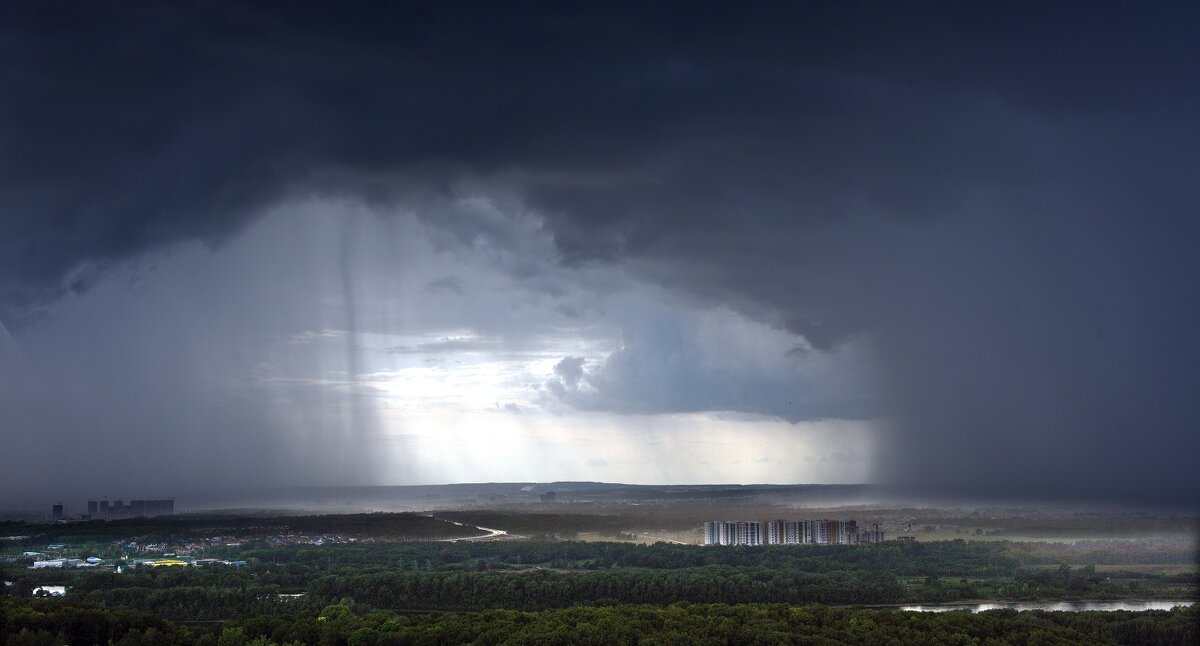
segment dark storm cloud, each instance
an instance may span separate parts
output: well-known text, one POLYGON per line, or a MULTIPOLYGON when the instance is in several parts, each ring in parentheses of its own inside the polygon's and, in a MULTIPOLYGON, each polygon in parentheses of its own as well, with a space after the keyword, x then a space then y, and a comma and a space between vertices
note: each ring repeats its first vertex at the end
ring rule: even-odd
POLYGON ((794 336, 782 330, 773 329, 728 311, 685 313, 662 306, 643 310, 636 316, 626 315, 621 323, 622 339, 620 347, 601 362, 590 366, 583 357, 565 357, 554 366, 554 376, 543 384, 540 393, 545 405, 566 404, 579 410, 647 414, 719 411, 749 412, 799 422, 836 418, 865 419, 879 414, 869 371, 869 344, 862 341, 843 345, 836 352, 796 351, 794 336))
MULTIPOLYGON (((85 289, 103 268, 177 240, 224 241, 263 208, 286 197, 320 192, 375 202, 417 191, 439 195, 467 177, 506 187, 542 217, 565 263, 621 262, 649 279, 787 328, 829 351, 865 332, 877 335, 895 424, 888 475, 932 487, 1194 499, 1200 480, 1188 458, 1200 452, 1195 369, 1198 357, 1196 169, 1200 169, 1196 9, 1088 4, 1019 7, 984 3, 907 6, 837 2, 761 9, 719 4, 602 7, 466 5, 294 5, 274 13, 244 4, 82 15, 33 4, 1 21, 0 194, 0 319, 18 327, 63 293, 85 289)), ((427 216, 466 242, 481 236, 511 247, 482 218, 427 216)), ((618 354, 606 378, 618 379, 637 358, 618 354)), ((506 270, 536 277, 517 257, 506 270)))
POLYGON ((432 172, 434 191, 446 168, 481 173, 511 169, 525 173, 568 258, 587 258, 655 245, 683 214, 699 229, 730 227, 745 203, 808 218, 846 194, 914 210, 946 198, 924 186, 931 171, 947 173, 941 183, 993 180, 1023 162, 1021 147, 1003 145, 1005 132, 942 124, 965 87, 1038 109, 1117 109, 1144 97, 1167 104, 1196 97, 1191 81, 1189 16, 1147 16, 1139 23, 1102 8, 1014 11, 1001 5, 906 13, 847 3, 797 6, 784 11, 738 10, 722 5, 595 8, 445 4, 393 6, 385 4, 293 5, 281 12, 249 4, 133 7, 120 11, 67 11, 52 3, 8 7, 0 37, 4 45, 3 167, 5 314, 10 320, 65 290, 86 289, 93 269, 163 243, 190 238, 223 240, 259 207, 289 192, 323 189, 388 193, 395 172, 432 172))

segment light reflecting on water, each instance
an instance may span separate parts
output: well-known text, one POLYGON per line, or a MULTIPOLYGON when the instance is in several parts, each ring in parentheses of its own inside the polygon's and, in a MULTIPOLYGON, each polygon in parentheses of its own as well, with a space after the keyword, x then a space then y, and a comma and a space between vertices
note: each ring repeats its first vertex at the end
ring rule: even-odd
POLYGON ((958 610, 977 612, 1000 609, 1062 611, 1120 611, 1169 610, 1178 606, 1192 606, 1196 602, 1173 600, 1125 600, 1121 601, 1075 601, 1053 602, 992 602, 972 604, 937 604, 900 606, 899 610, 921 612, 942 612, 958 610))

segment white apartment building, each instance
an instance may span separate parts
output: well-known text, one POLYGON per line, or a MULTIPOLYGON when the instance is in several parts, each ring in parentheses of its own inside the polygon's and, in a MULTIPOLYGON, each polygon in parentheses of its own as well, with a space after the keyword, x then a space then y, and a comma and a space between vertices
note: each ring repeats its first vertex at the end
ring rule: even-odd
POLYGON ((704 545, 756 545, 827 544, 850 545, 884 542, 884 535, 876 525, 874 530, 859 532, 856 520, 774 520, 765 522, 751 521, 709 521, 704 524, 704 545))

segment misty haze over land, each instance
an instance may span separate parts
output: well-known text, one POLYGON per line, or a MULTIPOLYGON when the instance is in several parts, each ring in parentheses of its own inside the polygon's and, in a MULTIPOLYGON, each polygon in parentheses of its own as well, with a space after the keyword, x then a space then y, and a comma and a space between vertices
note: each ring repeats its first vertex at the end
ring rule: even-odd
POLYGON ((1200 487, 1200 342, 1200 197, 1195 188, 1200 159, 1200 46, 1194 5, 1135 12, 1107 4, 1031 6, 975 2, 914 14, 895 4, 800 3, 770 12, 729 5, 555 7, 307 5, 266 12, 255 5, 186 4, 78 14, 35 3, 6 8, 0 30, 0 390, 0 508, 42 508, 55 499, 193 497, 219 492, 235 501, 286 488, 493 482, 603 481, 642 484, 763 483, 879 484, 938 497, 1079 500, 1195 508, 1200 487))

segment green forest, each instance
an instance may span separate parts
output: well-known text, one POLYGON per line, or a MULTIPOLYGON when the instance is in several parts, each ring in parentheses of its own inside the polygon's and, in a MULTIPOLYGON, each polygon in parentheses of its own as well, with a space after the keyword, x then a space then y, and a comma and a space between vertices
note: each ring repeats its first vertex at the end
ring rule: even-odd
POLYGON ((999 541, 896 541, 862 546, 709 546, 563 541, 431 541, 418 538, 444 530, 444 521, 416 515, 361 515, 347 521, 369 538, 332 544, 288 543, 276 538, 346 526, 328 518, 200 521, 90 524, 54 528, 63 553, 99 554, 110 567, 29 569, 31 559, 16 551, 48 543, 45 534, 6 545, 0 572, 6 582, 0 644, 116 643, 259 644, 556 643, 569 634, 572 640, 599 643, 1053 643, 1196 643, 1196 609, 1137 612, 904 612, 886 606, 980 600, 1196 599, 1198 586, 1188 547, 1169 542, 1099 541, 1072 545, 999 541), (184 567, 137 566, 150 541, 160 541, 160 552, 216 532, 238 537, 197 548, 191 558, 222 559, 184 567), (65 597, 38 598, 37 588, 52 585, 65 586, 65 597))
POLYGON ((763 603, 862 605, 944 602, 977 599, 1032 600, 1120 599, 1146 597, 1188 599, 1196 597, 1196 576, 1190 573, 1098 572, 1095 566, 1043 565, 1041 547, 999 542, 934 542, 898 541, 866 546, 703 547, 663 544, 536 542, 380 543, 324 546, 304 545, 271 546, 257 542, 208 550, 208 554, 244 561, 242 566, 218 564, 176 568, 127 567, 123 572, 64 569, 30 570, 21 563, 0 567, 13 595, 30 595, 38 585, 66 585, 68 601, 92 607, 144 611, 176 621, 224 620, 249 614, 276 615, 315 611, 348 598, 362 608, 407 611, 474 611, 498 608, 536 611, 590 604, 763 603))
POLYGON ((352 603, 333 604, 314 614, 249 617, 222 623, 183 625, 139 613, 88 608, 58 601, 0 599, 0 636, 8 646, 109 643, 122 646, 172 644, 219 646, 306 644, 359 646, 414 644, 768 644, 943 644, 997 646, 1004 644, 1145 644, 1189 646, 1198 642, 1200 614, 1196 608, 1141 612, 1054 612, 997 610, 974 614, 966 612, 921 613, 814 605, 752 604, 673 604, 665 606, 606 604, 536 612, 499 610, 465 613, 404 614, 388 611, 361 611, 352 603))

